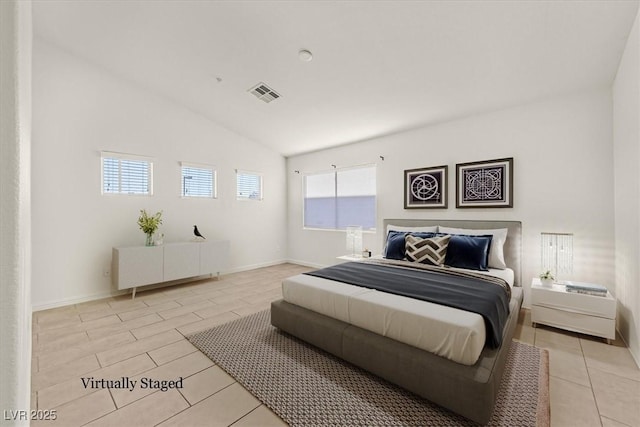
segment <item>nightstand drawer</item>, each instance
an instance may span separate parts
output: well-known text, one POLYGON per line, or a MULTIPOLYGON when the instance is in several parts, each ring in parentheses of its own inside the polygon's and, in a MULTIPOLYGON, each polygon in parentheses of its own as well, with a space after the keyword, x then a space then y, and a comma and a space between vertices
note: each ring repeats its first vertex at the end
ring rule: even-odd
POLYGON ((564 329, 610 339, 615 339, 615 319, 599 317, 569 311, 534 305, 532 311, 532 322, 543 324, 564 329))
POLYGON ((616 300, 609 294, 605 297, 576 293, 566 292, 563 285, 554 285, 554 288, 546 288, 534 285, 532 288, 532 304, 560 310, 573 312, 591 315, 609 319, 615 319, 616 315, 616 300))

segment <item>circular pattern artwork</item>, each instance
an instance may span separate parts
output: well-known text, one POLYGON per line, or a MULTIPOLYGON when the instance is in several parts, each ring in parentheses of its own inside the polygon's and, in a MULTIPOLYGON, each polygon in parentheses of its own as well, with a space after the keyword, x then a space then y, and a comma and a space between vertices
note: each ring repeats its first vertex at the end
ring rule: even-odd
POLYGON ((415 169, 405 171, 405 209, 412 208, 447 208, 447 166, 415 169))
POLYGON ((415 177, 411 184, 411 190, 412 194, 416 199, 421 200, 430 200, 436 197, 439 197, 439 186, 438 182, 434 176, 429 174, 423 174, 415 177))

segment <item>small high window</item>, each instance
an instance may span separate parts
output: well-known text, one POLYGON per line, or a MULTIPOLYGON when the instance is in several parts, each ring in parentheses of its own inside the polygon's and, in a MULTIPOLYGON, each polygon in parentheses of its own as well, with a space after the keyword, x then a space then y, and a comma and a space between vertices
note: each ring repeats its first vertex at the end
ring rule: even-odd
POLYGON ((217 186, 216 171, 214 167, 210 166, 193 164, 181 162, 181 196, 186 197, 211 198, 217 198, 217 186))
POLYGON ((101 152, 102 176, 102 194, 111 194, 144 195, 152 195, 152 184, 153 162, 150 158, 126 154, 107 152, 101 152))
POLYGON ((263 184, 262 175, 257 173, 242 171, 237 171, 237 200, 263 200, 263 184))

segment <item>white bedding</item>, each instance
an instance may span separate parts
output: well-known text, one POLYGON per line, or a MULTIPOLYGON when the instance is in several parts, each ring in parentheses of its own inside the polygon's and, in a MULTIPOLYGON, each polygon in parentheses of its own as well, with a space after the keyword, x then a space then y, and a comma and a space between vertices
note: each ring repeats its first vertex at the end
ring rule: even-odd
MULTIPOLYGON (((486 332, 483 318, 478 314, 450 307, 387 293, 308 275, 300 274, 284 280, 282 284, 283 298, 288 302, 430 352, 465 365, 473 365, 477 360, 485 344, 486 332)), ((514 274, 512 270, 495 270, 491 269, 487 274, 503 278, 512 286, 514 274)))

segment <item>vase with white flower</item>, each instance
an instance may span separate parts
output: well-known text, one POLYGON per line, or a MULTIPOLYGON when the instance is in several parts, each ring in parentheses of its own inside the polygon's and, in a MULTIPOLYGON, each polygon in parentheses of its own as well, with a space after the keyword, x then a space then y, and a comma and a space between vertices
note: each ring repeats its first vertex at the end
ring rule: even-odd
POLYGON ((149 216, 145 209, 140 210, 140 215, 138 219, 138 224, 141 230, 146 234, 145 246, 154 246, 153 235, 156 231, 162 222, 162 211, 157 212, 155 215, 149 216))
POLYGON ((542 285, 546 287, 551 287, 553 284, 555 279, 553 275, 550 270, 545 271, 547 272, 542 273, 539 277, 542 285))

